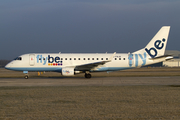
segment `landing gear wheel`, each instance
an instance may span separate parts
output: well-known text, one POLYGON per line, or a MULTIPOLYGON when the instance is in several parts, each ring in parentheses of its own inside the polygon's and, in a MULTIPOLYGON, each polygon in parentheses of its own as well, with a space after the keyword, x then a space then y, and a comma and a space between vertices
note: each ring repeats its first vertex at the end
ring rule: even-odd
POLYGON ((30 77, 27 75, 25 75, 24 78, 27 79, 30 77))
POLYGON ((91 78, 91 74, 85 74, 85 78, 91 78))

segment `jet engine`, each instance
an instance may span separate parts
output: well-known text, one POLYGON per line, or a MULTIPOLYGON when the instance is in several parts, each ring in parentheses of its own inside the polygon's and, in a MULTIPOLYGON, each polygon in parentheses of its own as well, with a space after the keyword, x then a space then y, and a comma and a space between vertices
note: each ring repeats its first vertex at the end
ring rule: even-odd
POLYGON ((65 76, 73 76, 74 74, 74 68, 62 68, 62 75, 65 76))

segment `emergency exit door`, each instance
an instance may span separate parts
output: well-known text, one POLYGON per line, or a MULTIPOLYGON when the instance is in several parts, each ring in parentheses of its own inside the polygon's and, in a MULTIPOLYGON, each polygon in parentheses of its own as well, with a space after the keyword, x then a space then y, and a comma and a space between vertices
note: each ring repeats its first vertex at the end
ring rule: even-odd
POLYGON ((34 54, 30 54, 29 56, 29 60, 30 66, 34 66, 35 62, 35 55, 34 54))
POLYGON ((128 57, 129 61, 129 65, 131 68, 134 64, 134 58, 133 54, 129 54, 128 57))

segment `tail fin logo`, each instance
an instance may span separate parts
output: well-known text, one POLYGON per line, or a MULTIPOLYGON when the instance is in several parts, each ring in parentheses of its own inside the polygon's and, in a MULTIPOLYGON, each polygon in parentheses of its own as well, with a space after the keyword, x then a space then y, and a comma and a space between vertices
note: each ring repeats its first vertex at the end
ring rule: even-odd
POLYGON ((156 40, 154 44, 154 47, 152 47, 149 49, 145 48, 145 50, 152 58, 156 57, 158 53, 157 50, 157 49, 160 50, 164 47, 164 43, 162 43, 166 41, 166 39, 164 38, 161 40, 156 40), (153 50, 153 54, 152 52, 153 50))

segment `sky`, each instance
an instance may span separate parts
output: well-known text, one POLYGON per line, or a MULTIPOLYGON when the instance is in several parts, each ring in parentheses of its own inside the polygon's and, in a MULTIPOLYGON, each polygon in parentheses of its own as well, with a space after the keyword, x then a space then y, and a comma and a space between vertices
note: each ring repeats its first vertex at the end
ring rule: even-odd
POLYGON ((171 26, 167 47, 167 50, 180 50, 180 4, 180 0, 97 0, 27 0, 2 0, 0 6, 0 59, 10 60, 20 55, 28 53, 104 53, 106 52, 111 53, 115 52, 120 53, 126 53, 135 51, 145 47, 162 26, 171 26))

